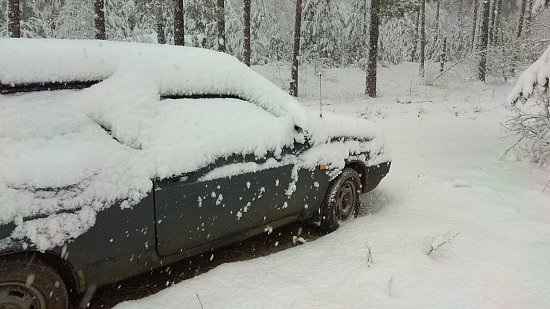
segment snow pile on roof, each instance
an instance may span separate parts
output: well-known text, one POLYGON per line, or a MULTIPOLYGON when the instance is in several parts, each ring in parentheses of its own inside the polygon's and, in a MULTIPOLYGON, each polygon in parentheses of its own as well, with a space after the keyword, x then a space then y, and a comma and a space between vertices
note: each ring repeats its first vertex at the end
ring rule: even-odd
POLYGON ((296 123, 302 126, 305 116, 303 111, 293 98, 230 55, 210 50, 188 47, 122 42, 67 40, 0 39, 0 83, 8 85, 30 83, 104 80, 114 74, 133 74, 144 76, 157 87, 160 95, 220 94, 233 95, 252 102, 278 116, 291 116, 296 123))
POLYGON ((548 86, 548 84, 550 77, 550 48, 549 46, 537 61, 536 61, 521 74, 515 86, 508 97, 508 102, 511 104, 522 98, 526 99, 530 98, 537 87, 541 90, 548 86))
POLYGON ((0 40, 0 49, 0 80, 2 84, 104 79, 99 83, 83 90, 44 91, 0 96, 0 224, 14 222, 17 226, 10 239, 1 242, 28 239, 40 250, 46 250, 79 236, 94 225, 97 212, 116 204, 123 208, 135 205, 152 190, 152 179, 163 179, 193 171, 230 154, 250 154, 263 159, 270 151, 276 155, 298 142, 304 142, 306 133, 313 147, 301 156, 288 161, 299 167, 312 168, 321 163, 339 169, 350 156, 371 165, 389 161, 389 152, 385 148, 383 135, 376 126, 365 120, 328 114, 321 119, 307 112, 291 97, 231 57, 205 50, 135 44, 84 42, 80 46, 75 42, 15 40, 0 40), (159 94, 226 94, 247 98, 254 104, 238 99, 208 98, 160 99, 159 94), (42 54, 54 52, 50 60, 42 54), (304 134, 295 128, 296 124, 304 129, 304 134), (352 141, 349 137, 371 142, 352 141), (360 155, 367 150, 372 156, 360 155))

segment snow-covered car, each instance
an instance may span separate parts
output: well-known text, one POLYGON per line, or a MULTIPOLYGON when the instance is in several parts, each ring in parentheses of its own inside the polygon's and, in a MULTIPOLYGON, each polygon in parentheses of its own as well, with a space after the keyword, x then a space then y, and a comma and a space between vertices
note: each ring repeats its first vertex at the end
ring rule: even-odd
POLYGON ((370 121, 326 113, 321 118, 257 73, 227 54, 186 47, 91 41, 0 39, 0 303, 33 308, 67 308, 70 295, 74 296, 172 262, 230 244, 298 220, 312 220, 328 231, 336 229, 341 222, 356 214, 360 205, 360 193, 374 189, 389 170, 391 158, 380 129, 370 121))

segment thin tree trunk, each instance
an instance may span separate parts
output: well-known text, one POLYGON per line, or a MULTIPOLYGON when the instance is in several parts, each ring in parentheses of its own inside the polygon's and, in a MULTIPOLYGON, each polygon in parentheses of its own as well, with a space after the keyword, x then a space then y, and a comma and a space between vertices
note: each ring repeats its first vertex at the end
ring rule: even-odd
POLYGON ((20 7, 19 0, 9 0, 8 3, 8 32, 10 37, 13 38, 20 38, 21 36, 20 25, 20 7))
POLYGON ((473 14, 472 21, 472 30, 471 39, 472 37, 471 43, 472 49, 473 51, 475 47, 475 43, 477 28, 477 24, 479 8, 479 0, 474 0, 472 7, 473 14))
POLYGON ((436 26, 435 24, 436 30, 436 38, 438 38, 440 33, 440 13, 441 1, 444 1, 442 0, 437 0, 436 15, 436 26))
POLYGON ((182 46, 185 45, 185 38, 184 19, 184 15, 183 0, 176 0, 174 4, 174 44, 182 46))
MULTIPOLYGON (((363 21, 363 35, 366 37, 368 33, 368 29, 367 25, 368 19, 368 1, 370 0, 364 0, 364 4, 363 21)), ((365 42, 366 44, 366 41, 365 42)))
POLYGON ((478 66, 478 79, 485 82, 486 78, 487 49, 488 43, 489 18, 490 12, 490 5, 489 0, 481 0, 481 13, 482 11, 481 20, 480 31, 478 49, 480 56, 478 66))
POLYGON ((531 32, 532 16, 532 9, 534 4, 534 0, 529 0, 527 9, 528 9, 526 20, 526 26, 525 24, 526 32, 525 30, 527 37, 529 37, 531 32))
POLYGON ((377 96, 377 68, 378 46, 379 35, 380 17, 380 10, 381 0, 371 0, 370 22, 369 49, 368 58, 368 62, 366 76, 366 95, 373 98, 377 96))
POLYGON ((447 42, 447 38, 446 36, 443 40, 443 46, 442 51, 440 55, 440 73, 443 73, 446 60, 447 42))
POLYGON ((464 0, 459 0, 459 6, 458 23, 459 27, 462 28, 464 23, 463 15, 464 11, 464 0))
POLYGON ((251 0, 244 0, 244 48, 243 57, 244 63, 248 66, 250 66, 251 60, 251 0))
POLYGON ((493 22, 493 28, 492 39, 493 43, 497 43, 500 32, 501 19, 502 9, 502 0, 496 0, 495 9, 495 16, 493 22))
POLYGON ((295 30, 294 37, 294 47, 292 61, 292 67, 290 89, 290 94, 296 97, 298 96, 298 92, 299 70, 298 70, 300 54, 300 45, 301 29, 302 7, 302 0, 296 0, 295 30))
POLYGON ((157 40, 159 44, 165 44, 166 42, 165 29, 165 24, 163 12, 163 0, 157 0, 156 3, 156 14, 157 34, 157 40))
POLYGON ((516 33, 517 38, 520 38, 522 34, 524 17, 527 3, 527 0, 522 0, 520 8, 519 21, 518 23, 517 34, 516 33))
POLYGON ((420 10, 417 11, 416 20, 416 24, 414 39, 414 45, 412 51, 411 58, 411 62, 414 62, 416 58, 416 54, 418 45, 419 35, 420 14, 420 10))
POLYGON ((95 38, 99 40, 105 40, 106 38, 105 25, 105 5, 104 0, 94 0, 94 9, 95 17, 94 15, 95 27, 95 38))
POLYGON ((426 36, 425 30, 426 24, 426 0, 421 0, 421 15, 420 36, 420 60, 419 73, 420 77, 424 77, 425 73, 425 58, 426 36))
POLYGON ((490 0, 490 13, 489 22, 488 39, 489 45, 492 45, 493 43, 493 38, 494 24, 495 18, 496 4, 496 0, 490 0))
POLYGON ((217 3, 217 20, 218 42, 218 51, 222 52, 226 52, 226 46, 225 25, 225 0, 218 0, 217 3))

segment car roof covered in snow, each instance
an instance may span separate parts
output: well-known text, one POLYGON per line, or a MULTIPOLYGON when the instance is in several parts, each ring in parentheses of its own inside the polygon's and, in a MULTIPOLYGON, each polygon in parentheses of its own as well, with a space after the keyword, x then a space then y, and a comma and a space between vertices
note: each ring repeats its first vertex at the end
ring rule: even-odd
POLYGON ((291 118, 299 125, 303 125, 306 118, 303 109, 292 97, 233 57, 224 53, 198 48, 165 45, 89 40, 21 39, 0 39, 0 84, 7 86, 46 83, 101 81, 117 75, 129 74, 142 77, 155 84, 161 96, 222 95, 238 97, 260 106, 276 116, 286 116, 291 118))

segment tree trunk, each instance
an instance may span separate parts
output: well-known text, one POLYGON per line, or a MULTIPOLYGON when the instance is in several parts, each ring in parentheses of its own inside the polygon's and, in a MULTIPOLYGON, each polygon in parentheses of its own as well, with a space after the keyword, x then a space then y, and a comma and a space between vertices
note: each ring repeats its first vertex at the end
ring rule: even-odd
POLYGON ((527 8, 528 12, 527 13, 525 29, 526 27, 526 33, 527 37, 529 37, 531 32, 532 16, 532 11, 534 3, 534 0, 529 0, 527 8))
POLYGON ((481 0, 481 13, 482 11, 480 30, 478 49, 480 56, 478 66, 478 79, 485 82, 486 78, 486 67, 487 57, 488 35, 489 25, 490 5, 489 0, 481 0))
POLYGON ((251 62, 251 0, 244 0, 244 46, 243 59, 244 63, 248 66, 250 66, 251 62))
POLYGON ((302 0, 296 0, 295 30, 294 37, 294 46, 292 62, 292 67, 290 89, 290 94, 296 97, 298 96, 298 71, 300 52, 301 23, 302 11, 302 0))
POLYGON ((174 44, 182 46, 185 45, 185 36, 184 21, 184 17, 183 0, 176 0, 174 4, 174 44))
POLYGON ((517 31, 517 35, 516 33, 517 38, 520 38, 522 34, 522 31, 524 18, 527 2, 527 0, 522 0, 521 2, 519 18, 518 26, 517 31))
POLYGON ((225 26, 225 0, 218 0, 217 3, 217 21, 218 43, 218 51, 222 52, 226 52, 226 47, 225 26))
POLYGON ((416 24, 414 39, 414 45, 412 51, 411 58, 411 62, 414 62, 416 58, 416 53, 418 45, 419 35, 420 14, 420 10, 417 11, 416 20, 416 24))
POLYGON ((473 3, 472 8, 473 14, 472 21, 472 25, 471 44, 472 49, 473 51, 475 47, 475 43, 477 28, 477 24, 479 8, 479 0, 474 0, 473 3))
POLYGON ((371 0, 370 21, 370 27, 368 61, 366 76, 366 95, 373 98, 377 96, 377 68, 378 46, 379 35, 380 17, 380 10, 381 0, 371 0))
POLYGON ((498 40, 500 29, 502 9, 502 0, 496 0, 495 7, 495 16, 493 21, 493 25, 492 40, 495 44, 498 40))
POLYGON ((13 38, 20 38, 21 36, 20 25, 20 7, 19 0, 9 0, 8 3, 8 32, 10 37, 13 38))
POLYGON ((425 58, 426 36, 425 32, 426 16, 426 0, 421 0, 421 14, 420 35, 420 60, 419 73, 420 77, 424 77, 425 73, 425 58))
POLYGON ((489 20, 488 39, 488 44, 491 45, 493 44, 493 36, 494 26, 495 16, 496 4, 496 0, 490 0, 490 11, 489 20))
POLYGON ((439 36, 440 30, 440 13, 441 1, 443 0, 437 0, 436 15, 436 26, 435 24, 436 30, 436 38, 440 37, 439 36))
POLYGON ((443 73, 446 60, 447 42, 447 37, 445 37, 443 41, 443 47, 440 56, 440 73, 443 73))
POLYGON ((155 9, 156 14, 157 34, 157 40, 159 44, 164 44, 166 43, 165 30, 165 24, 163 12, 163 0, 157 0, 156 3, 156 11, 155 9))
POLYGON ((106 38, 105 25, 105 5, 104 0, 94 0, 94 11, 95 17, 94 15, 95 27, 95 38, 98 40, 105 40, 106 38))

